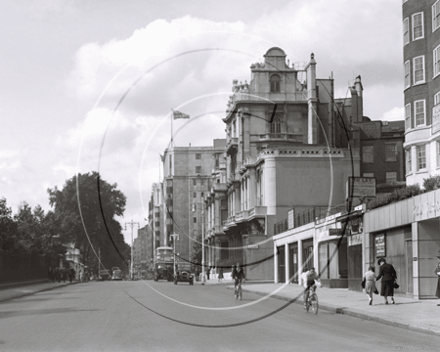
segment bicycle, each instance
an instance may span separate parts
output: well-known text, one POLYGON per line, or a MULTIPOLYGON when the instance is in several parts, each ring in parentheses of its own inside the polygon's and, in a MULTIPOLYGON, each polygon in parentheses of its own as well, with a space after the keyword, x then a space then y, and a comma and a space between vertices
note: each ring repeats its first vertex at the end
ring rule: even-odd
POLYGON ((306 302, 306 312, 308 312, 310 307, 311 307, 315 315, 318 313, 319 304, 318 301, 318 297, 316 293, 317 292, 311 291, 309 294, 308 298, 306 302))
POLYGON ((240 298, 241 301, 242 299, 242 280, 238 280, 238 282, 234 291, 234 294, 236 299, 240 298))

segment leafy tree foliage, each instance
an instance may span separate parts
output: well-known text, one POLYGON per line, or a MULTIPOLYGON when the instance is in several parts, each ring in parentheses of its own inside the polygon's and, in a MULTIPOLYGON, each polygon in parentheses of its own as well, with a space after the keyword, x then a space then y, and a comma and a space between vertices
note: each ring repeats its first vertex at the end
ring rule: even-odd
POLYGON ((0 251, 15 251, 19 246, 17 239, 17 225, 12 216, 12 209, 7 207, 6 198, 0 198, 0 251))
POLYGON ((64 243, 73 243, 75 247, 80 249, 84 264, 92 268, 98 268, 99 264, 98 256, 100 256, 102 264, 107 268, 114 266, 125 267, 130 257, 130 248, 124 241, 120 224, 115 217, 123 215, 125 209, 126 199, 125 195, 117 189, 116 183, 112 185, 102 180, 97 172, 84 174, 79 174, 66 181, 62 189, 48 189, 50 203, 54 210, 55 221, 59 222, 61 238, 64 243))
POLYGON ((63 251, 58 240, 59 225, 55 218, 54 214, 51 210, 45 214, 44 210, 38 205, 32 210, 26 202, 20 204, 17 215, 14 217, 17 223, 18 235, 20 242, 27 252, 36 253, 47 255, 54 255, 63 251))

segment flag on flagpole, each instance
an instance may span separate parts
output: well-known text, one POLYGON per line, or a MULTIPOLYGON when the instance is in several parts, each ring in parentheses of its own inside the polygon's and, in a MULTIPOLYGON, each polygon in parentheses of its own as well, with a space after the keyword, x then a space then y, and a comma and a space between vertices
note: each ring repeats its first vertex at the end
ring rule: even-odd
POLYGON ((172 111, 173 115, 173 119, 189 119, 190 117, 190 115, 183 113, 179 111, 174 111, 174 110, 172 111))

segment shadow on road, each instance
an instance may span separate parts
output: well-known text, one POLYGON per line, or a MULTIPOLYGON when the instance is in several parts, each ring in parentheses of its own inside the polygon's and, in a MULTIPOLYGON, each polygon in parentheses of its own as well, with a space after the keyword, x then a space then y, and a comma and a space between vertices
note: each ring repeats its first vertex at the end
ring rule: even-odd
POLYGON ((45 309, 29 310, 12 311, 0 312, 0 319, 2 319, 20 316, 24 316, 41 315, 46 314, 67 313, 90 312, 97 311, 101 311, 98 309, 83 309, 63 308, 57 308, 53 309, 45 309))

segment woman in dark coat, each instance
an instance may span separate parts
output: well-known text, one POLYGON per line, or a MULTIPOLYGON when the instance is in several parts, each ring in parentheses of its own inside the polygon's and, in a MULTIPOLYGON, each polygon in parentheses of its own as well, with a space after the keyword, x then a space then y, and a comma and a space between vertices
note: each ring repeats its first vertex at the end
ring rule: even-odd
POLYGON ((384 296, 385 304, 388 304, 387 296, 391 297, 392 304, 395 304, 394 297, 393 298, 394 292, 394 282, 397 278, 395 268, 390 264, 386 263, 385 258, 378 259, 378 264, 380 267, 379 271, 379 275, 377 276, 376 281, 382 278, 381 285, 381 296, 384 296))

